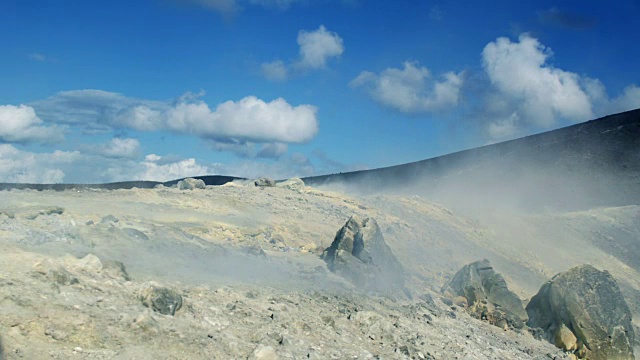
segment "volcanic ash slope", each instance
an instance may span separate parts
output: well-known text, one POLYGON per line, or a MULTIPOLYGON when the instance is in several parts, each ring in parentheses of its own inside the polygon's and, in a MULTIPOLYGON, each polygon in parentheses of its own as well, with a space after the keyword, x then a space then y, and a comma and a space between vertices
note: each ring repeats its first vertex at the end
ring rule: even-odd
POLYGON ((586 261, 610 271, 619 281, 636 320, 638 307, 628 297, 638 292, 638 268, 608 249, 601 238, 587 238, 597 230, 598 221, 610 221, 611 214, 632 214, 638 208, 610 209, 604 214, 523 215, 517 219, 525 225, 515 239, 510 232, 491 223, 468 219, 419 197, 381 196, 357 197, 309 188, 258 187, 233 184, 189 191, 175 188, 116 190, 68 190, 63 192, 22 190, 0 191, 0 302, 4 311, 0 319, 1 350, 6 359, 347 359, 531 359, 564 358, 563 354, 548 342, 535 340, 527 331, 506 331, 470 317, 461 307, 444 305, 437 292, 465 264, 484 258, 490 259, 519 297, 527 299, 556 272, 586 261), (319 257, 347 220, 353 216, 376 219, 386 242, 404 268, 406 293, 369 296, 330 271, 319 257), (552 221, 555 237, 563 232, 572 236, 550 255, 547 249, 557 241, 543 225, 552 221), (583 218, 588 218, 589 229, 577 226, 583 218))

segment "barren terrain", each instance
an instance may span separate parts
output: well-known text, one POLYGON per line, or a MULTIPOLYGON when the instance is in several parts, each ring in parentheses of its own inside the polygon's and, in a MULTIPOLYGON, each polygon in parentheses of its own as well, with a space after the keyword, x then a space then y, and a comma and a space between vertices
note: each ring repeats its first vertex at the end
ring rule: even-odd
POLYGON ((640 318, 640 278, 638 262, 640 207, 630 206, 563 213, 553 212, 463 215, 418 196, 384 195, 357 196, 312 188, 255 187, 237 183, 186 191, 172 188, 117 190, 78 190, 52 191, 18 190, 0 191, 0 302, 5 312, 0 319, 0 330, 6 359, 249 359, 375 359, 540 359, 565 357, 554 345, 534 339, 527 331, 506 331, 470 317, 462 308, 443 303, 439 290, 463 264, 487 257, 506 278, 510 287, 526 302, 550 276, 584 262, 609 271, 617 279, 632 310, 636 329, 640 318), (406 270, 407 294, 364 294, 346 281, 329 272, 319 256, 331 243, 337 231, 353 214, 377 219, 386 241, 406 270), (171 316, 152 311, 141 302, 141 294, 152 286, 169 288, 182 296, 182 306, 171 316), (111 264, 119 260, 126 267, 130 280, 111 264))

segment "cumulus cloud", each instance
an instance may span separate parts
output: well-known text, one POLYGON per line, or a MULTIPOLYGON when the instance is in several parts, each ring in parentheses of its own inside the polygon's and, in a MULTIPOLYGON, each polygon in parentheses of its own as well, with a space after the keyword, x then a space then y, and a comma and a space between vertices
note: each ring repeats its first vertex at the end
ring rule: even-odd
POLYGON ((447 72, 438 79, 434 79, 428 69, 420 66, 416 63, 407 61, 403 65, 402 69, 394 68, 389 68, 378 74, 366 71, 361 72, 359 76, 350 82, 350 86, 354 88, 361 88, 365 91, 375 100, 383 105, 406 113, 425 112, 431 112, 451 107, 457 105, 460 100, 463 81, 463 73, 447 72))
MULTIPOLYGON (((161 163, 162 157, 155 154, 150 154, 145 157, 145 161, 141 162, 141 169, 137 172, 136 177, 141 180, 158 181, 167 181, 187 177, 214 174, 214 170, 210 167, 198 164, 196 160, 193 158, 186 159, 174 162, 165 163, 161 163)), ((131 180, 131 174, 123 174, 125 175, 122 179, 131 180)))
POLYGON ((343 39, 337 33, 328 31, 323 24, 317 30, 313 31, 300 30, 298 34, 297 41, 299 48, 299 58, 291 64, 287 65, 281 60, 276 60, 272 62, 262 64, 261 69, 263 76, 269 80, 276 81, 283 81, 287 79, 291 71, 302 71, 322 69, 327 67, 327 63, 330 59, 340 57, 344 51, 343 39))
POLYGON ((0 141, 22 143, 36 142, 45 143, 55 143, 63 140, 63 133, 58 127, 52 126, 42 126, 42 121, 36 114, 35 110, 32 107, 24 105, 15 106, 11 105, 0 105, 0 141))
POLYGON ((317 108, 311 105, 302 105, 294 106, 280 98, 267 102, 251 95, 237 101, 226 101, 211 109, 208 104, 194 96, 182 97, 173 102, 152 101, 125 97, 120 94, 96 90, 77 90, 59 93, 47 99, 32 103, 44 120, 87 127, 104 126, 113 129, 130 129, 142 131, 152 131, 169 130, 177 133, 190 134, 208 140, 223 142, 245 142, 268 143, 272 142, 293 143, 300 143, 310 141, 318 133, 317 108))
POLYGON ((577 74, 552 67, 546 63, 552 53, 537 40, 525 34, 520 36, 519 42, 512 42, 507 38, 499 38, 485 47, 482 54, 484 68, 491 82, 498 92, 514 102, 518 115, 538 125, 547 127, 553 124, 557 116, 574 121, 585 121, 594 115, 589 97, 580 84, 580 78, 577 74))
POLYGON ((296 65, 302 68, 317 69, 326 67, 327 59, 339 57, 344 51, 343 39, 337 33, 328 31, 322 24, 317 30, 308 32, 304 30, 300 31, 297 38, 297 42, 299 46, 300 60, 296 65))
POLYGON ((71 163, 77 160, 81 155, 77 152, 73 152, 55 151, 51 153, 34 153, 21 150, 9 144, 0 144, 0 182, 23 183, 59 183, 64 181, 65 173, 60 168, 61 165, 71 163))
POLYGON ((106 144, 94 145, 87 148, 90 152, 101 155, 105 157, 118 159, 123 158, 136 158, 139 154, 140 144, 138 140, 130 138, 114 138, 106 144))
POLYGON ((483 68, 489 82, 479 116, 485 120, 488 135, 495 140, 502 140, 524 134, 531 127, 540 129, 549 128, 558 124, 560 120, 575 122, 585 121, 611 113, 624 111, 640 107, 640 89, 634 85, 630 85, 618 96, 612 99, 608 96, 605 86, 598 80, 554 67, 548 62, 554 53, 529 34, 521 34, 517 42, 502 37, 486 45, 482 53, 483 68))
POLYGON ((281 60, 277 60, 269 63, 263 63, 261 66, 261 70, 264 77, 269 80, 274 81, 283 81, 287 79, 288 74, 288 70, 285 64, 281 60))

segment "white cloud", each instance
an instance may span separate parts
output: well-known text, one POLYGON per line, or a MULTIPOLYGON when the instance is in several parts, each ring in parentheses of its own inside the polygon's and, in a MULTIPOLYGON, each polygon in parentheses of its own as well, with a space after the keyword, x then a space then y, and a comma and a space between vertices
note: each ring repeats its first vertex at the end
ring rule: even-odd
POLYGON ((309 32, 304 30, 300 31, 297 38, 297 42, 299 46, 300 59, 296 66, 306 69, 317 69, 326 67, 327 59, 339 57, 344 51, 343 39, 337 33, 327 31, 323 24, 317 30, 309 32))
POLYGON ((190 133, 201 137, 213 139, 220 138, 244 139, 259 142, 274 142, 297 143, 309 141, 317 134, 318 128, 316 117, 317 108, 310 105, 292 106, 280 97, 268 103, 253 96, 243 98, 239 102, 230 101, 224 102, 216 107, 215 111, 210 110, 207 104, 203 102, 187 103, 180 103, 170 109, 164 114, 166 124, 169 129, 183 133, 190 133))
POLYGON ((41 126, 42 121, 36 114, 33 108, 25 105, 14 106, 12 105, 0 105, 0 141, 9 142, 25 143, 32 142, 51 143, 58 142, 63 140, 63 134, 61 130, 54 126, 41 126))
POLYGON ((492 84, 501 95, 511 101, 519 117, 526 121, 539 126, 547 127, 553 125, 558 117, 564 118, 572 121, 584 121, 592 118, 594 114, 589 96, 580 85, 580 77, 574 73, 555 68, 547 64, 547 60, 551 55, 551 51, 543 46, 538 40, 524 34, 519 37, 519 42, 512 42, 507 38, 499 38, 485 47, 482 54, 484 68, 492 84))
POLYGON ((55 151, 51 153, 34 153, 20 150, 9 144, 0 144, 0 182, 23 183, 59 183, 64 180, 65 174, 60 168, 61 165, 71 163, 77 160, 81 155, 77 152, 71 152, 55 151))
POLYGON ((111 141, 105 144, 98 145, 94 145, 90 148, 93 153, 101 155, 105 157, 112 158, 134 158, 138 156, 139 152, 140 144, 138 140, 130 138, 113 138, 111 141))
POLYGON ((269 80, 274 81, 283 81, 287 79, 288 75, 288 71, 286 66, 281 60, 277 60, 270 63, 263 63, 261 66, 261 70, 264 77, 269 80))
POLYGON ((557 68, 548 63, 552 54, 551 50, 527 34, 522 34, 516 43, 502 37, 486 45, 482 53, 483 65, 490 84, 484 98, 483 108, 479 115, 486 121, 486 130, 489 136, 496 140, 502 140, 526 134, 530 128, 549 128, 558 124, 560 120, 579 122, 590 120, 596 117, 629 110, 640 107, 640 88, 631 84, 617 97, 610 99, 602 81, 557 68))
POLYGON ((440 80, 433 79, 427 67, 421 67, 416 63, 407 61, 403 65, 403 69, 389 68, 383 71, 378 75, 368 71, 364 71, 357 77, 350 82, 350 86, 356 88, 363 88, 373 99, 386 106, 405 112, 431 112, 454 106, 460 102, 461 88, 463 84, 463 74, 450 72, 442 75, 440 80))
POLYGON ((318 133, 317 108, 311 105, 291 105, 281 98, 266 102, 254 96, 249 96, 237 101, 227 101, 220 104, 213 110, 204 102, 197 99, 197 96, 185 96, 173 103, 129 98, 119 94, 96 90, 78 90, 59 93, 47 99, 32 104, 46 121, 72 124, 88 128, 100 125, 115 129, 131 129, 143 131, 170 130, 179 133, 195 135, 204 139, 230 143, 250 141, 260 143, 280 142, 287 143, 299 143, 311 140, 318 133))
MULTIPOLYGON (((153 181, 167 181, 180 178, 214 174, 213 168, 198 164, 194 158, 187 159, 168 163, 160 163, 161 157, 154 154, 149 154, 141 164, 141 169, 134 175, 137 179, 153 181)), ((132 174, 125 174, 119 180, 132 180, 132 174)))
POLYGON ((289 65, 285 64, 282 60, 278 60, 268 63, 261 64, 261 72, 266 79, 273 81, 284 81, 289 77, 289 73, 296 71, 301 71, 314 70, 326 68, 327 63, 330 59, 340 57, 344 50, 343 40, 337 33, 328 31, 322 24, 317 30, 313 31, 300 30, 298 34, 297 41, 299 48, 299 59, 289 65))

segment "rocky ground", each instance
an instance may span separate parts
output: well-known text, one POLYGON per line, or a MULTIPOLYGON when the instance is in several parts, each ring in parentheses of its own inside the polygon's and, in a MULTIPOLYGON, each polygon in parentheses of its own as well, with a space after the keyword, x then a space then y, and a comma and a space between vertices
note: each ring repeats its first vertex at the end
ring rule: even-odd
POLYGON ((638 207, 598 209, 580 213, 513 214, 504 227, 488 218, 462 216, 420 197, 381 195, 360 197, 294 185, 287 187, 254 187, 244 183, 190 190, 171 188, 121 190, 81 190, 51 191, 13 190, 0 192, 0 303, 4 310, 0 320, 0 333, 6 359, 512 359, 559 359, 567 357, 549 342, 536 340, 526 329, 507 331, 470 317, 464 309, 440 296, 440 289, 463 265, 486 257, 504 277, 513 291, 526 302, 554 274, 584 262, 609 271, 618 280, 638 326, 639 267, 629 252, 638 251, 638 207), (405 268, 406 291, 384 295, 364 294, 347 281, 329 272, 320 255, 332 242, 337 231, 352 215, 375 218, 389 247, 405 268), (153 298, 153 289, 161 289, 182 301, 173 303, 172 297, 153 298))

